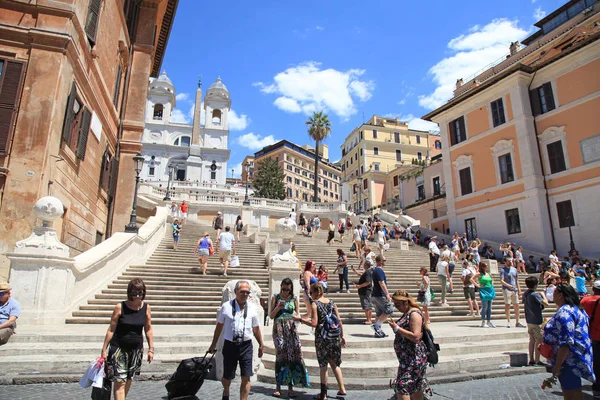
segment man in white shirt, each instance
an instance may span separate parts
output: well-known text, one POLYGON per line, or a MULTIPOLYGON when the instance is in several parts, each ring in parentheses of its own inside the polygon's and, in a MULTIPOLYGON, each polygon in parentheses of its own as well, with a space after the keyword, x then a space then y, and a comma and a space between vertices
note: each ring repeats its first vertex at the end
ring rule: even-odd
POLYGON ((430 272, 436 272, 437 264, 439 260, 440 256, 440 251, 437 245, 437 236, 433 236, 430 240, 428 247, 429 247, 430 267, 430 272))
POLYGON ((215 353, 218 339, 223 331, 224 341, 222 352, 223 356, 223 377, 221 381, 223 386, 222 400, 229 400, 231 380, 235 377, 236 368, 239 362, 241 375, 240 400, 247 400, 251 386, 250 378, 253 374, 252 367, 252 356, 253 352, 252 337, 255 337, 259 345, 258 356, 262 357, 264 349, 257 310, 247 301, 250 294, 250 285, 248 281, 241 280, 236 283, 235 291, 236 299, 223 304, 219 313, 211 345, 209 349, 209 353, 215 353))
POLYGON ((551 266, 556 270, 559 270, 561 266, 561 263, 557 256, 557 254, 556 250, 552 250, 551 253, 548 258, 551 266))
POLYGON ((298 223, 297 219, 297 215, 295 211, 295 209, 292 209, 289 215, 289 219, 290 219, 296 223, 296 224, 298 223))
POLYGON ((234 254, 235 244, 235 240, 234 235, 230 232, 230 228, 228 225, 225 229, 225 232, 222 232, 218 237, 218 243, 220 262, 224 269, 223 274, 226 278, 232 251, 234 254))

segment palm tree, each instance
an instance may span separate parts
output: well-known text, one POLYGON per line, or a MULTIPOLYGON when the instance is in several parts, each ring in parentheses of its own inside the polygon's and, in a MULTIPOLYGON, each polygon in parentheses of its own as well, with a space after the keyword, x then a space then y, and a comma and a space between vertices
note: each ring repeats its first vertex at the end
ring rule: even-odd
POLYGON ((316 142, 315 151, 314 185, 313 200, 314 202, 318 202, 318 173, 319 151, 319 146, 322 141, 330 135, 331 131, 331 124, 328 118, 328 115, 323 113, 323 111, 315 112, 305 123, 308 127, 308 134, 316 142))

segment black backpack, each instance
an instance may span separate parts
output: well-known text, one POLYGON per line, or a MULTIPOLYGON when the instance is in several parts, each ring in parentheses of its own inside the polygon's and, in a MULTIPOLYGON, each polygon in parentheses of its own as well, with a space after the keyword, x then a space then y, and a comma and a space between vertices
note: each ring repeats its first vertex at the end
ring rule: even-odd
POLYGON ((440 346, 434 342, 434 338, 431 331, 427 328, 423 328, 422 339, 424 343, 428 353, 427 360, 429 365, 433 367, 438 363, 439 359, 438 355, 438 351, 440 351, 440 346))

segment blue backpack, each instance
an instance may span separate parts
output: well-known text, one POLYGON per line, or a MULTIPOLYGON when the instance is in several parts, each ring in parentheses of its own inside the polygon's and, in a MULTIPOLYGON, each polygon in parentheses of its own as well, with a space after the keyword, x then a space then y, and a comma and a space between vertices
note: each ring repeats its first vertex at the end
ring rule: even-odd
POLYGON ((322 309, 325 318, 321 332, 321 337, 327 340, 331 340, 339 338, 341 334, 341 323, 337 315, 333 312, 335 306, 331 300, 330 303, 330 309, 328 313, 325 308, 321 302, 317 301, 317 305, 322 309))

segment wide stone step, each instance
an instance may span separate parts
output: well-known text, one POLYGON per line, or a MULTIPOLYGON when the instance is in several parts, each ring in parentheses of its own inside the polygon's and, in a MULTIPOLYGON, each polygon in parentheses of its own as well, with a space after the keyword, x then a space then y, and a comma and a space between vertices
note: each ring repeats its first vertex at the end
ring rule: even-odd
MULTIPOLYGON (((216 321, 216 310, 214 311, 211 317, 184 317, 180 316, 174 317, 160 317, 152 315, 152 325, 214 325, 216 321)), ((110 324, 110 314, 108 317, 104 316, 86 317, 71 317, 66 319, 66 323, 71 324, 110 324)))

